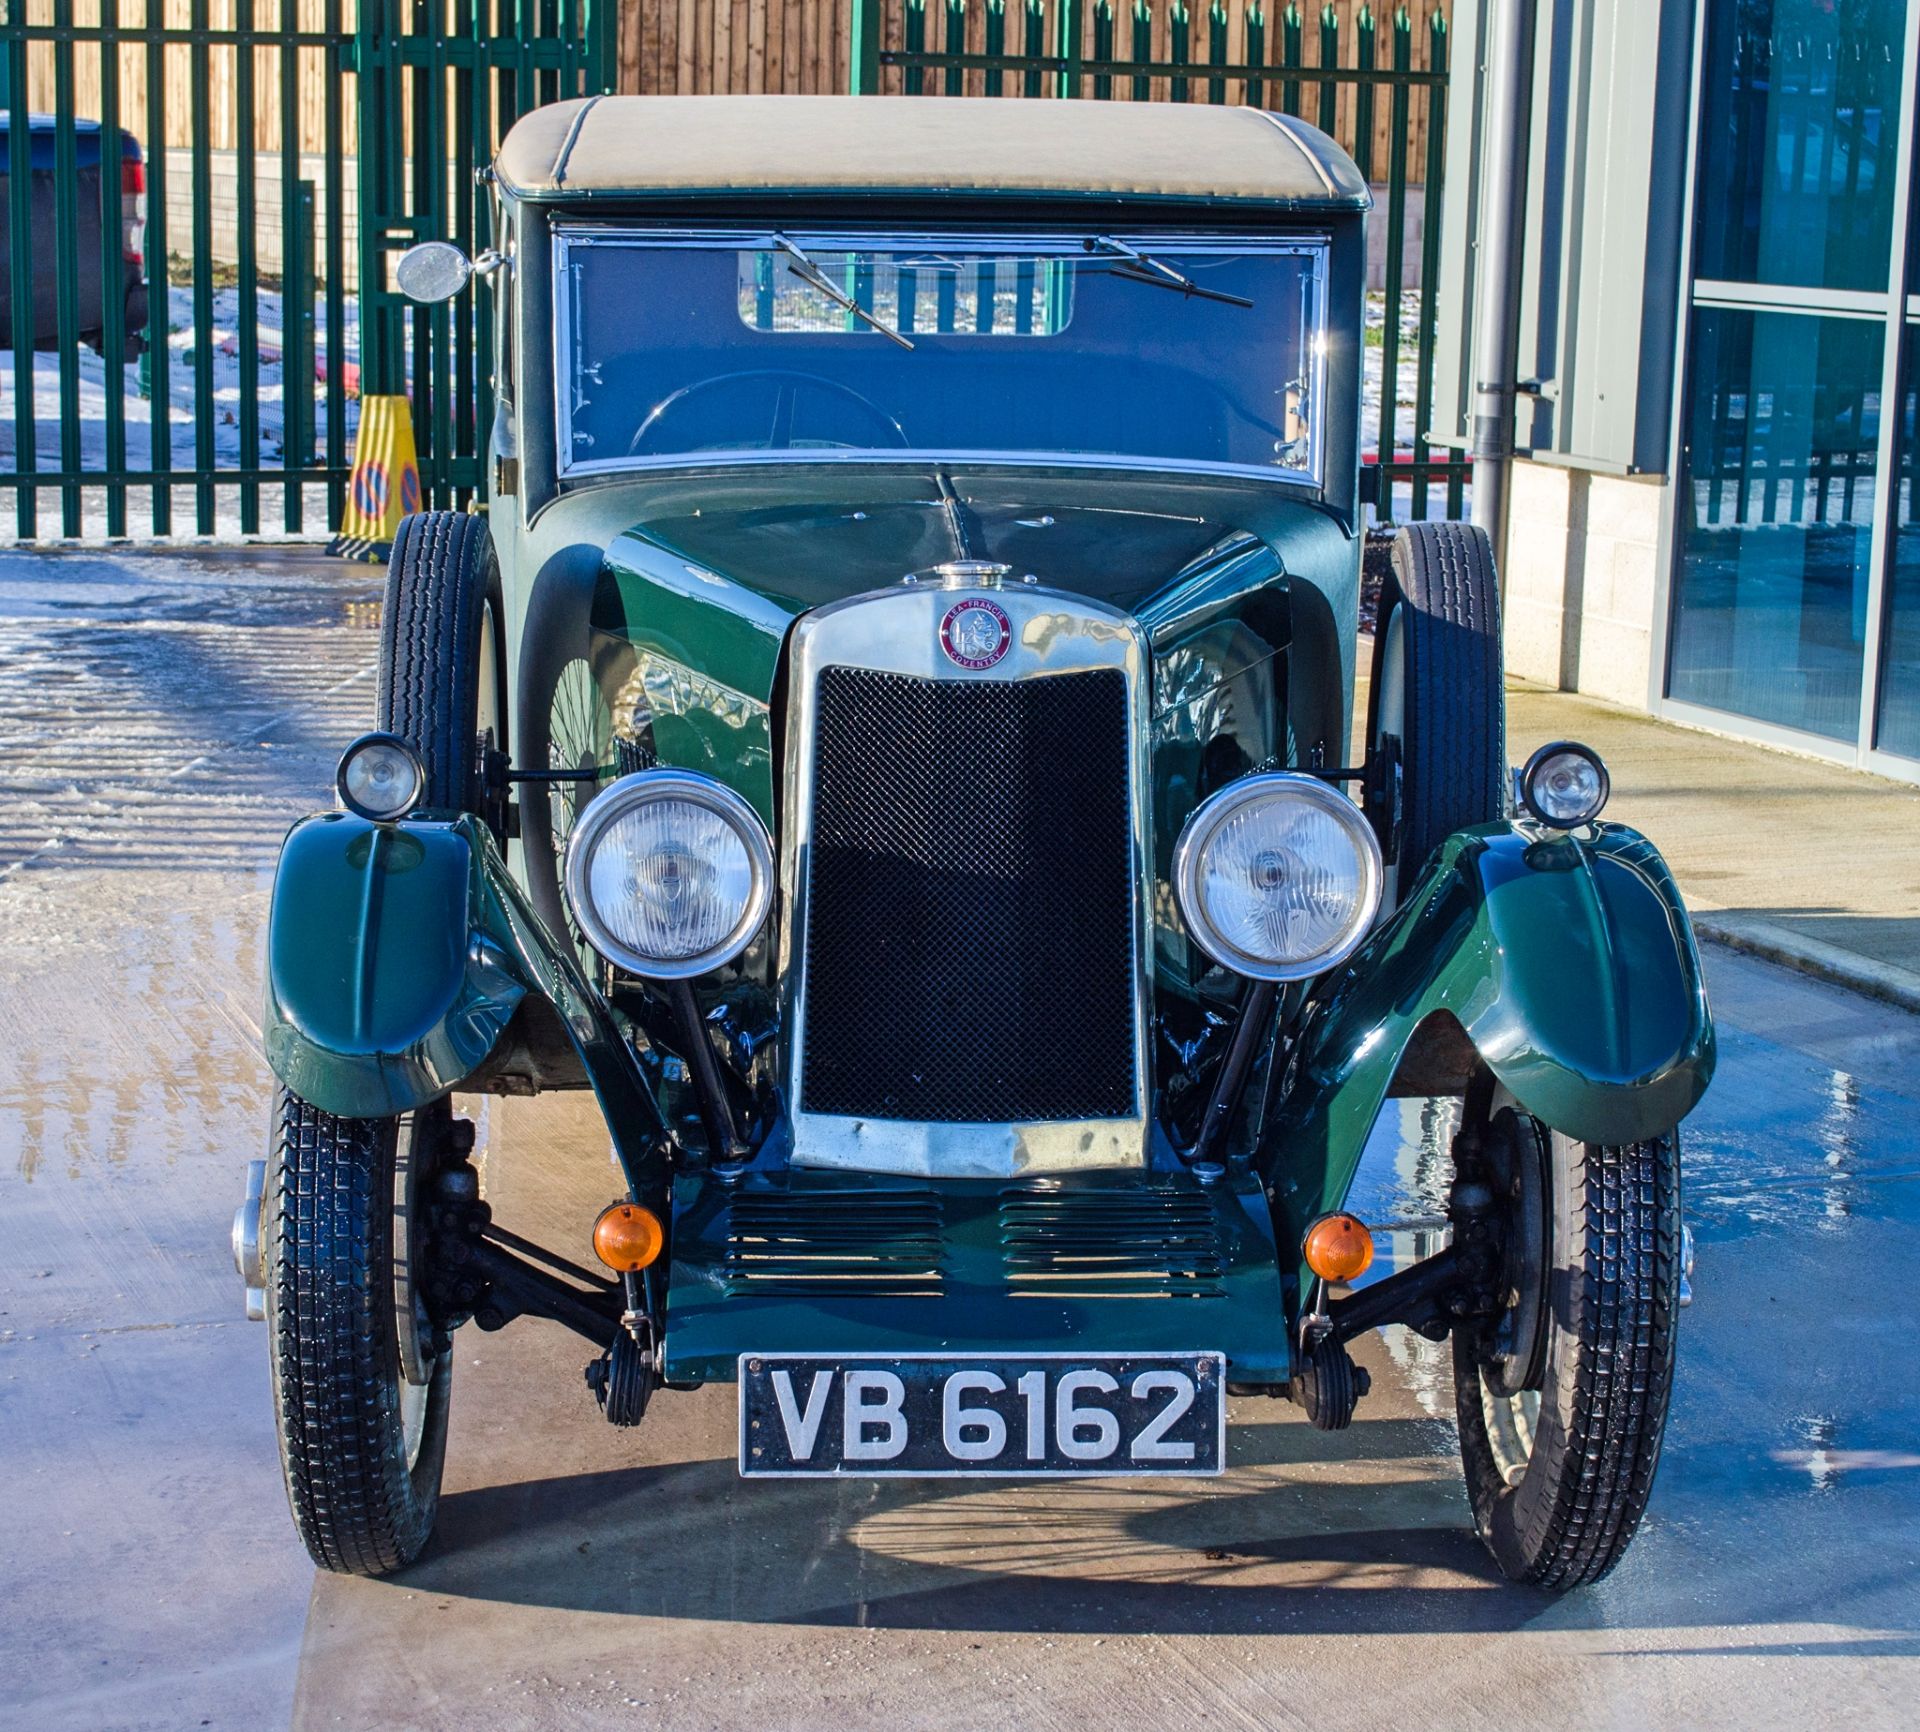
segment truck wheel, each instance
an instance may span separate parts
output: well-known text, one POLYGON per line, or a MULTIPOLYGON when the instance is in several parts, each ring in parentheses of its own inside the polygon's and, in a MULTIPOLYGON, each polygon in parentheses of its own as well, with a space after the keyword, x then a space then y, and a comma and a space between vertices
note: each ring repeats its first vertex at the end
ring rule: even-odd
POLYGON ((1455 1330, 1453 1354, 1458 1425, 1466 1484, 1478 1531, 1504 1573, 1513 1580, 1560 1591, 1599 1581, 1620 1561, 1641 1520, 1657 1469, 1673 1379, 1682 1268, 1678 1133, 1620 1147, 1575 1142, 1508 1105, 1493 1115, 1483 1141, 1494 1195, 1507 1197, 1508 1309, 1496 1319, 1455 1330))
POLYGON ((1363 798, 1387 862, 1384 905, 1390 909, 1438 846, 1455 830, 1498 820, 1506 810, 1505 718, 1497 579, 1490 540, 1478 526, 1453 522, 1425 522, 1402 527, 1394 542, 1377 614, 1367 724, 1369 774, 1363 798))
POLYGON ((401 1119, 345 1119, 326 1114, 282 1088, 266 1189, 265 1279, 275 1406, 284 1475, 296 1528, 317 1566, 335 1572, 377 1575, 401 1568, 420 1554, 434 1523, 443 1468, 452 1362, 412 1283, 420 1248, 415 1197, 451 1117, 444 1101, 401 1119))
MULTIPOLYGON (((383 611, 377 708, 378 727, 405 740, 419 753, 427 771, 423 806, 482 813, 491 797, 483 775, 486 751, 507 751, 501 591, 497 564, 485 518, 459 511, 417 513, 402 520, 393 545, 383 611)), ((504 813, 486 811, 499 835, 504 813)))

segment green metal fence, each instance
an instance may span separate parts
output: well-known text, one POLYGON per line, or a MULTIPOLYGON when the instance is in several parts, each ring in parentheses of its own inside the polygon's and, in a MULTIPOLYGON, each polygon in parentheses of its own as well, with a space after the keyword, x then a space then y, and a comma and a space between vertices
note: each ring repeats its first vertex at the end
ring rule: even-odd
POLYGON ((490 308, 478 283, 449 308, 413 309, 388 287, 391 254, 428 235, 486 244, 486 195, 474 176, 505 129, 527 106, 610 85, 615 57, 612 0, 87 0, 0 0, 0 113, 8 122, 0 183, 34 196, 9 196, 5 272, 15 312, 33 305, 35 283, 52 283, 54 311, 36 354, 17 315, 11 363, 0 376, 0 511, 16 538, 328 531, 341 520, 361 391, 410 392, 425 496, 455 503, 478 486, 490 401, 490 308), (145 255, 146 320, 115 316, 128 247, 145 255), (113 164, 119 134, 139 145, 140 168, 82 176, 76 165, 91 151, 113 164))
POLYGON ((491 242, 490 194, 479 178, 512 120, 534 106, 612 88, 616 59, 617 0, 389 0, 368 10, 354 49, 359 78, 360 280, 366 290, 362 366, 367 390, 398 391, 409 378, 424 500, 431 505, 460 504, 484 488, 484 450, 492 416, 492 309, 489 285, 477 275, 452 303, 423 308, 409 303, 388 289, 388 258, 420 239, 451 239, 471 255, 491 242))
MULTIPOLYGON (((315 536, 339 525, 362 391, 409 392, 425 501, 459 504, 481 487, 492 368, 490 291, 479 279, 450 307, 413 308, 389 288, 391 256, 418 238, 444 235, 472 248, 488 241, 487 194, 475 178, 507 126, 528 107, 613 83, 616 0, 0 0, 0 111, 9 123, 0 181, 15 191, 0 236, 16 325, 40 293, 53 309, 38 350, 19 333, 0 379, 0 531, 17 537, 282 531, 315 536), (146 318, 90 314, 87 296, 114 309, 129 247, 145 254, 146 318), (112 172, 120 134, 138 145, 139 168, 112 172), (88 179, 77 170, 89 150, 107 166, 88 179)), ((1254 103, 1305 116, 1338 135, 1384 192, 1383 314, 1369 329, 1369 376, 1380 382, 1365 431, 1383 511, 1459 512, 1465 464, 1433 457, 1417 436, 1429 421, 1446 90, 1445 16, 1227 0, 853 0, 850 72, 854 91, 1254 103), (1425 182, 1425 229, 1417 249, 1408 229, 1409 186, 1425 182), (1422 263, 1418 294, 1401 293, 1413 257, 1422 263)))
POLYGON ((849 83, 854 92, 1070 99, 1242 103, 1302 117, 1339 138, 1384 195, 1371 220, 1385 227, 1380 320, 1368 323, 1369 377, 1380 384, 1365 406, 1362 440, 1381 517, 1391 519, 1403 500, 1412 516, 1461 515, 1468 463, 1428 448, 1424 436, 1430 422, 1446 122, 1448 23, 1439 8, 1419 19, 1404 5, 1383 16, 1370 7, 1276 5, 1220 0, 1200 7, 1183 0, 853 0, 849 83), (1408 229, 1409 189, 1423 186, 1423 224, 1417 248, 1408 229), (1414 257, 1420 264, 1418 291, 1402 293, 1414 257))

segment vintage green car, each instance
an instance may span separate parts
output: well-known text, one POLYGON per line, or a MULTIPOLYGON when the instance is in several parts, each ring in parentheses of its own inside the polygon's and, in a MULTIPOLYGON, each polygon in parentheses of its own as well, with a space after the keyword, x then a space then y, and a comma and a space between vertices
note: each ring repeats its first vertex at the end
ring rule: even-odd
POLYGON ((436 1517, 457 1327, 538 1315, 584 1335, 604 1417, 634 1425, 654 1394, 737 1380, 742 1475, 1193 1475, 1223 1471, 1228 1396, 1290 1396, 1320 1428, 1346 1426, 1368 1384, 1347 1343, 1390 1322, 1453 1342, 1463 1460, 1477 1526, 1508 1575, 1560 1588, 1598 1579, 1619 1559, 1644 1509, 1661 1444, 1686 1275, 1676 1128, 1709 1083, 1714 1038, 1687 914, 1653 846, 1598 816, 1608 785, 1597 757, 1561 742, 1508 770, 1496 583, 1486 535, 1455 522, 1406 527, 1380 601, 1365 738, 1350 743, 1364 534, 1358 447, 1367 184, 1329 138, 1283 115, 1175 105, 761 97, 586 99, 530 113, 497 156, 495 248, 477 260, 427 242, 398 267, 409 294, 444 299, 486 271, 498 312, 488 509, 408 518, 392 548, 374 733, 346 748, 335 809, 296 824, 280 858, 270 920, 264 1043, 281 1089, 276 1134, 234 1228, 251 1309, 268 1320, 286 1478, 299 1534, 325 1568, 381 1573, 416 1557, 436 1517), (456 1096, 591 1088, 614 1146, 619 1192, 571 1245, 542 1247, 491 1219, 456 1096), (1446 1248, 1369 1285, 1370 1230, 1343 1210, 1370 1127, 1390 1095, 1458 1096, 1446 1248))

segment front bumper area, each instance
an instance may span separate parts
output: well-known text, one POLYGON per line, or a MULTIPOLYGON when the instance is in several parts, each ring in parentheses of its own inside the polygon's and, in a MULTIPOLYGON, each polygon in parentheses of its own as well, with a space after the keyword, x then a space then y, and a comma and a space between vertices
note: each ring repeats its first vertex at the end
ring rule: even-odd
POLYGON ((792 1169, 745 1174, 730 1185, 706 1173, 685 1173, 675 1182, 664 1374, 671 1383, 732 1381, 742 1352, 885 1353, 1222 1351, 1234 1383, 1285 1384, 1292 1370, 1280 1269, 1267 1203, 1252 1176, 1227 1174, 1208 1185, 1185 1173, 1118 1172, 1020 1180, 942 1180, 792 1169))

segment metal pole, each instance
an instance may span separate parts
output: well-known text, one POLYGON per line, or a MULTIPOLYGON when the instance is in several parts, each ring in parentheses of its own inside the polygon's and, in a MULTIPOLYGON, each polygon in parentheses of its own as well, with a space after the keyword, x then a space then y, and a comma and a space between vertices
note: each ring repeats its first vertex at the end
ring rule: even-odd
POLYGON ((1472 436, 1472 521, 1486 529, 1494 544, 1497 564, 1504 571, 1508 484, 1512 455, 1518 355, 1519 309, 1535 0, 1489 0, 1484 84, 1483 187, 1476 280, 1474 359, 1476 374, 1472 436))
POLYGON ((849 51, 849 93, 854 94, 878 94, 880 87, 880 41, 882 26, 882 0, 854 0, 850 20, 849 51))

